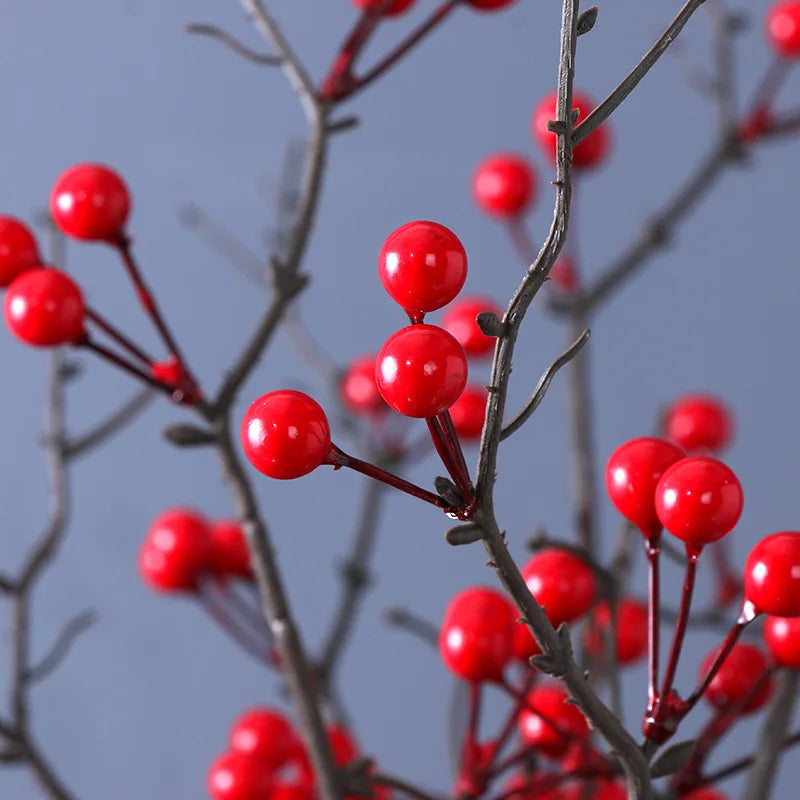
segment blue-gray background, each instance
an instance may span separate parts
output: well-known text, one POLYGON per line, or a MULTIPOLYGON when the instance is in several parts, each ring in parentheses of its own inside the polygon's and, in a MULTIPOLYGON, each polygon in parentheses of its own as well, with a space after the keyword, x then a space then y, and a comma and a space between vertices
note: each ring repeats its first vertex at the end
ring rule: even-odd
MULTIPOLYGON (((30 217, 45 205, 52 182, 64 167, 88 159, 118 168, 132 187, 135 205, 131 228, 142 264, 203 382, 212 387, 263 309, 264 297, 179 225, 176 210, 189 200, 204 208, 260 253, 275 211, 257 189, 276 181, 287 140, 305 134, 303 118, 280 73, 246 63, 217 44, 180 33, 187 20, 213 21, 260 47, 237 2, 126 0, 55 2, 5 2, 0 12, 0 72, 3 76, 0 181, 0 210, 30 217)), ((151 518, 169 504, 194 504, 210 515, 229 515, 231 507, 211 453, 169 449, 157 435, 163 424, 184 419, 182 411, 159 400, 134 426, 74 469, 74 514, 65 546, 36 596, 35 642, 41 652, 69 615, 91 606, 102 615, 57 674, 34 692, 34 723, 44 748, 79 798, 201 798, 207 764, 223 747, 230 720, 250 703, 279 702, 275 678, 230 646, 191 603, 154 596, 140 584, 135 565, 138 546, 151 518)), ((623 439, 649 431, 656 407, 688 389, 709 389, 730 400, 740 429, 728 456, 747 493, 743 518, 732 538, 739 563, 757 536, 798 525, 799 449, 797 315, 800 281, 796 262, 799 142, 766 145, 741 169, 732 170, 684 225, 671 247, 597 315, 590 345, 601 460, 623 439)), ((541 171, 541 198, 530 223, 540 241, 551 217, 549 174, 528 133, 529 110, 554 84, 560 3, 522 0, 502 14, 460 11, 391 75, 347 106, 363 123, 333 142, 321 210, 305 267, 314 279, 302 305, 315 333, 343 360, 376 348, 403 320, 375 277, 375 256, 386 233, 412 218, 438 219, 461 235, 471 260, 468 288, 507 301, 523 270, 501 227, 479 216, 468 193, 472 166, 493 149, 517 149, 534 157, 541 171)), ((377 582, 343 666, 340 685, 364 747, 389 769, 433 788, 447 786, 446 710, 451 681, 434 653, 381 622, 385 607, 403 603, 437 621, 450 595, 471 583, 494 581, 480 548, 450 549, 443 541, 444 520, 435 511, 400 495, 390 498, 377 553, 377 582)), ((613 118, 615 148, 608 167, 581 184, 577 219, 586 272, 598 271, 677 187, 714 141, 714 109, 687 84, 679 59, 666 57, 613 118)), ((256 479, 305 639, 314 646, 324 633, 338 587, 334 566, 349 541, 362 482, 358 475, 324 471, 292 484, 256 479)), ((46 357, 0 335, 3 386, 0 557, 5 568, 17 564, 44 521, 46 490, 40 436, 46 357)), ((561 377, 534 419, 501 450, 497 509, 517 555, 534 525, 569 536, 567 438, 561 377)), ((580 41, 577 85, 599 97, 615 85, 675 14, 677 1, 601 0, 598 27, 580 41)), ((321 76, 354 16, 348 0, 274 0, 271 5, 314 76, 321 76)), ((157 345, 110 252, 98 246, 69 247, 69 263, 93 304, 149 345, 157 345)), ((534 306, 517 349, 510 407, 517 406, 563 343, 563 330, 534 306)), ((132 388, 128 379, 92 360, 85 377, 70 392, 70 427, 78 432, 116 405, 132 388)), ((267 390, 300 383, 325 392, 280 335, 242 394, 241 404, 267 390)), ((737 45, 740 97, 746 96, 769 61, 759 22, 767 3, 745 3, 755 22, 737 45)), ((2 797, 34 798, 38 791, 23 773, 5 770, 0 775, 2 797)), ((434 2, 419 0, 416 15, 387 24, 369 52, 377 55, 434 2)), ((707 21, 699 13, 682 40, 698 59, 708 60, 707 21)), ((693 637, 679 677, 688 686, 700 659, 716 640, 693 637)), ((645 692, 641 670, 624 680, 633 727, 645 692)), ((601 518, 605 546, 618 524, 604 497, 601 518)), ((748 748, 752 727, 718 755, 720 762, 748 748)), ((438 469, 429 458, 411 473, 426 486, 438 469)), ((785 766, 780 796, 789 796, 792 768, 785 766)), ((796 81, 782 95, 786 107, 797 94, 796 81)), ((677 595, 678 573, 664 591, 677 595)))

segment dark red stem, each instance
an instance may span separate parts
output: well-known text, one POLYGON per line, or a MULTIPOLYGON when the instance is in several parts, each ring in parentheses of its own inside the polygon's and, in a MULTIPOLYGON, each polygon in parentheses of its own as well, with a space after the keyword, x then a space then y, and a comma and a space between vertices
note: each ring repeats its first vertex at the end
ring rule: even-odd
POLYGON ((85 313, 86 318, 90 320, 112 339, 138 359, 149 366, 154 364, 155 360, 125 335, 93 309, 87 306, 85 313))
MULTIPOLYGON (((523 706, 519 701, 515 701, 513 706, 507 717, 502 729, 495 740, 495 751, 488 768, 489 776, 492 777, 502 771, 504 762, 496 763, 498 757, 516 728, 517 722, 523 706)), ((536 678, 537 674, 532 668, 528 668, 522 691, 526 697, 536 678)))
POLYGON ((165 392, 171 396, 173 389, 157 380, 150 375, 115 352, 93 341, 87 334, 85 338, 74 343, 75 346, 84 347, 93 351, 106 360, 151 386, 165 392))
MULTIPOLYGON (((452 442, 443 427, 441 416, 426 419, 432 441, 443 464, 452 478, 463 498, 465 503, 469 502, 473 496, 473 490, 466 466, 459 461, 458 455, 454 450, 452 442)), ((460 444, 457 449, 460 453, 460 444)))
POLYGON ((652 713, 658 701, 658 683, 660 648, 660 533, 645 539, 645 550, 648 562, 648 609, 649 613, 648 624, 648 703, 647 707, 648 713, 652 713))

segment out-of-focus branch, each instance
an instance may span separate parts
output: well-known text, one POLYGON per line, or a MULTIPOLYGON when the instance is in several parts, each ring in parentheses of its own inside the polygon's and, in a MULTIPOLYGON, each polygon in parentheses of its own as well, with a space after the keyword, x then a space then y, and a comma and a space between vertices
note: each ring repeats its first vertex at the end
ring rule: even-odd
POLYGON ((76 639, 96 622, 97 614, 93 611, 85 611, 68 621, 64 627, 49 651, 38 664, 32 666, 26 671, 25 679, 30 683, 39 682, 50 674, 64 661, 76 639))
POLYGON ((283 63, 280 57, 261 53, 250 48, 222 29, 214 25, 202 23, 189 23, 184 26, 184 33, 206 36, 215 39, 245 59, 257 64, 265 66, 279 66, 283 63))
POLYGON ((438 647, 439 631, 434 624, 404 608, 395 607, 387 610, 385 617, 387 624, 410 633, 434 648, 438 647))

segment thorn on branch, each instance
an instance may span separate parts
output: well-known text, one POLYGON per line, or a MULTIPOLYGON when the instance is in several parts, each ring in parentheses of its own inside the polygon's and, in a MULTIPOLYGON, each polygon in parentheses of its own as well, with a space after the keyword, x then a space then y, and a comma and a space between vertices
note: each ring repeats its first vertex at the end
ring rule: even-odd
POLYGON ((261 53, 250 48, 217 26, 201 23, 187 23, 183 29, 185 33, 206 36, 217 40, 247 60, 263 66, 281 66, 283 61, 280 57, 261 53))
POLYGON ((581 13, 578 18, 577 23, 577 35, 580 36, 587 33, 592 30, 597 20, 598 14, 598 6, 592 6, 581 13))
POLYGON ((162 435, 166 440, 175 445, 181 447, 191 447, 211 445, 216 443, 217 437, 212 431, 191 424, 181 423, 170 425, 163 429, 162 435))
POLYGON ((360 589, 368 585, 371 581, 370 575, 365 568, 355 561, 347 561, 339 566, 340 575, 347 584, 356 589, 360 589))

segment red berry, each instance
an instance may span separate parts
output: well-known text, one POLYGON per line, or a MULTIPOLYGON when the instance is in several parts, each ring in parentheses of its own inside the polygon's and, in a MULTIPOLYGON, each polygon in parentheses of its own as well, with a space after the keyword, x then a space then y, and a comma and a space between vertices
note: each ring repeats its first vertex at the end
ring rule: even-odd
POLYGON ((315 797, 313 785, 302 781, 298 782, 278 781, 274 786, 268 797, 268 800, 311 800, 315 797))
POLYGON ((376 358, 373 354, 355 359, 347 369, 340 383, 340 396, 346 407, 355 413, 371 415, 385 410, 386 406, 376 384, 375 366, 376 358))
MULTIPOLYGON (((705 695, 707 701, 718 708, 724 709, 735 703, 742 701, 752 693, 753 688, 770 666, 768 658, 758 647, 748 643, 737 643, 723 662, 719 670, 709 685, 705 695)), ((761 708, 768 700, 772 691, 772 680, 763 682, 757 692, 751 696, 742 708, 742 713, 751 713, 761 708)), ((698 679, 702 680, 712 666, 718 653, 718 649, 714 649, 705 658, 698 673, 698 679)))
POLYGON ((469 5, 477 10, 484 11, 489 11, 498 10, 507 6, 516 1, 514 0, 467 0, 468 5, 469 5))
POLYGON ((293 479, 308 474, 324 462, 331 449, 330 430, 326 415, 317 402, 304 393, 292 390, 278 390, 263 395, 253 402, 245 413, 241 427, 241 442, 246 457, 255 468, 267 476, 278 479, 293 479))
POLYGON ((731 440, 733 427, 731 415, 726 407, 719 399, 707 394, 684 395, 671 405, 667 411, 665 424, 666 436, 687 452, 704 452, 716 454, 726 447, 731 440))
POLYGON ((9 286, 4 299, 4 313, 6 322, 11 332, 19 339, 27 344, 35 346, 54 346, 77 342, 84 337, 85 304, 80 288, 68 275, 55 269, 42 267, 27 270, 14 279, 9 286))
POLYGON ((274 772, 257 757, 237 752, 229 752, 221 755, 213 763, 208 774, 208 790, 213 800, 265 800, 270 797, 274 781, 274 772))
POLYGON ((536 195, 533 169, 524 157, 509 153, 501 153, 490 156, 482 161, 477 168, 473 178, 473 192, 477 205, 487 214, 504 218, 515 218, 526 212, 534 200, 536 195))
POLYGON ((766 31, 769 42, 775 51, 784 58, 792 58, 800 56, 800 2, 790 0, 789 2, 776 3, 766 14, 766 31))
POLYGON ((503 311, 492 301, 483 297, 474 296, 462 299, 445 313, 442 320, 442 325, 461 345, 468 356, 488 356, 493 352, 495 344, 495 338, 484 334, 478 326, 476 319, 479 314, 485 311, 493 312, 502 320, 503 311))
MULTIPOLYGON (((597 166, 607 157, 610 149, 611 141, 607 124, 602 124, 590 134, 573 149, 573 162, 575 167, 587 169, 597 166)), ((547 129, 547 123, 556 118, 556 94, 552 93, 543 99, 534 111, 531 123, 533 134, 546 154, 555 160, 557 143, 556 135, 547 129)), ((596 105, 589 96, 578 92, 573 92, 573 108, 579 111, 579 121, 590 113, 596 105)))
POLYGON ((558 787, 546 788, 552 785, 553 774, 542 771, 530 773, 524 772, 516 772, 507 782, 501 795, 509 800, 565 800, 562 792, 558 787))
POLYGON ((706 457, 690 457, 677 462, 664 473, 656 487, 655 506, 660 521, 667 530, 693 548, 698 548, 722 538, 733 529, 740 517, 743 505, 743 492, 736 475, 722 462, 706 457))
POLYGON ((327 728, 328 737, 331 747, 334 760, 338 767, 343 767, 357 759, 359 755, 359 749, 354 739, 347 729, 341 725, 334 725, 327 728))
POLYGON ((50 198, 50 210, 55 223, 64 234, 74 238, 92 241, 114 240, 123 234, 125 225, 130 212, 131 203, 128 188, 118 174, 106 166, 95 164, 80 164, 70 168, 59 177, 52 190, 50 198))
POLYGON ((235 520, 222 520, 209 524, 209 534, 211 545, 210 568, 213 573, 220 576, 229 575, 245 579, 252 579, 253 575, 248 547, 243 531, 239 522, 235 520))
POLYGON ((527 662, 535 655, 541 654, 541 650, 532 635, 528 627, 525 623, 517 621, 513 628, 512 639, 512 652, 513 658, 520 661, 527 662))
POLYGON ((451 301, 463 286, 467 273, 467 257, 463 246, 454 233, 444 226, 434 222, 424 221, 414 221, 400 227, 387 237, 380 252, 378 263, 379 277, 387 293, 412 316, 417 317, 422 313, 437 310, 451 301))
POLYGON ((780 666, 796 669, 800 669, 800 617, 785 618, 781 617, 768 616, 765 621, 763 632, 764 639, 766 646, 776 663, 780 666))
POLYGON ((703 787, 685 794, 679 794, 679 800, 728 800, 727 796, 713 789, 707 787, 703 787))
POLYGON ((142 578, 154 590, 167 592, 194 591, 197 587, 198 578, 209 569, 212 551, 207 522, 201 515, 189 509, 175 508, 164 512, 155 519, 148 530, 139 554, 139 567, 142 578))
POLYGON ((800 533, 787 531, 773 534, 762 539, 751 551, 745 563, 744 574, 745 598, 753 604, 758 611, 780 617, 800 617, 800 533))
POLYGON ((465 387, 468 370, 467 360, 461 345, 445 329, 425 324, 418 324, 405 327, 388 338, 382 347, 376 360, 376 380, 379 391, 387 404, 400 414, 417 418, 430 418, 442 413, 455 403, 465 387))
POLYGON ((616 509, 627 519, 639 528, 645 537, 652 538, 661 532, 661 523, 657 516, 654 503, 656 486, 663 473, 673 464, 683 457, 683 452, 673 444, 657 438, 643 437, 628 441, 614 451, 607 462, 605 478, 607 492, 616 509))
POLYGON ((488 393, 484 386, 472 386, 468 385, 454 405, 450 407, 449 412, 455 429, 458 436, 467 441, 474 441, 480 438, 482 432, 488 398, 488 393))
POLYGON ((562 255, 558 257, 550 271, 549 275, 555 285, 561 290, 565 292, 573 292, 577 290, 579 283, 577 270, 573 261, 567 256, 562 255))
MULTIPOLYGON (((649 618, 647 605, 635 598, 621 598, 616 607, 616 659, 620 665, 628 665, 636 662, 647 653, 648 643, 648 622, 649 618)), ((584 645, 588 654, 596 658, 601 658, 605 650, 605 636, 609 628, 611 617, 608 603, 604 601, 597 605, 588 624, 584 630, 584 645)))
POLYGON ((593 790, 587 794, 585 791, 585 784, 580 784, 572 785, 564 790, 562 800, 628 800, 628 794, 627 788, 623 784, 602 780, 595 782, 593 790))
POLYGON ((27 226, 15 218, 10 216, 0 215, 0 287, 6 287, 21 273, 34 267, 39 266, 41 262, 35 238, 27 226))
POLYGON ((289 762, 295 754, 297 743, 292 727, 282 714, 270 708, 253 708, 244 713, 235 721, 230 733, 230 750, 256 757, 262 764, 273 770, 277 770, 289 762))
POLYGON ((500 681, 505 666, 511 657, 511 637, 517 614, 515 608, 505 596, 490 588, 475 587, 463 591, 453 597, 446 609, 439 637, 439 649, 446 666, 459 677, 471 681, 500 681))
POLYGON ((569 702, 569 695, 562 687, 552 684, 546 684, 533 689, 527 696, 528 705, 521 712, 519 718, 519 730, 524 742, 536 748, 544 755, 557 758, 564 754, 571 744, 577 740, 584 741, 589 738, 590 730, 582 713, 575 705, 569 702))
POLYGON ((401 14, 410 9, 415 0, 390 0, 388 8, 383 8, 386 4, 387 0, 352 0, 353 4, 359 9, 365 12, 381 12, 381 16, 396 16, 401 14))

